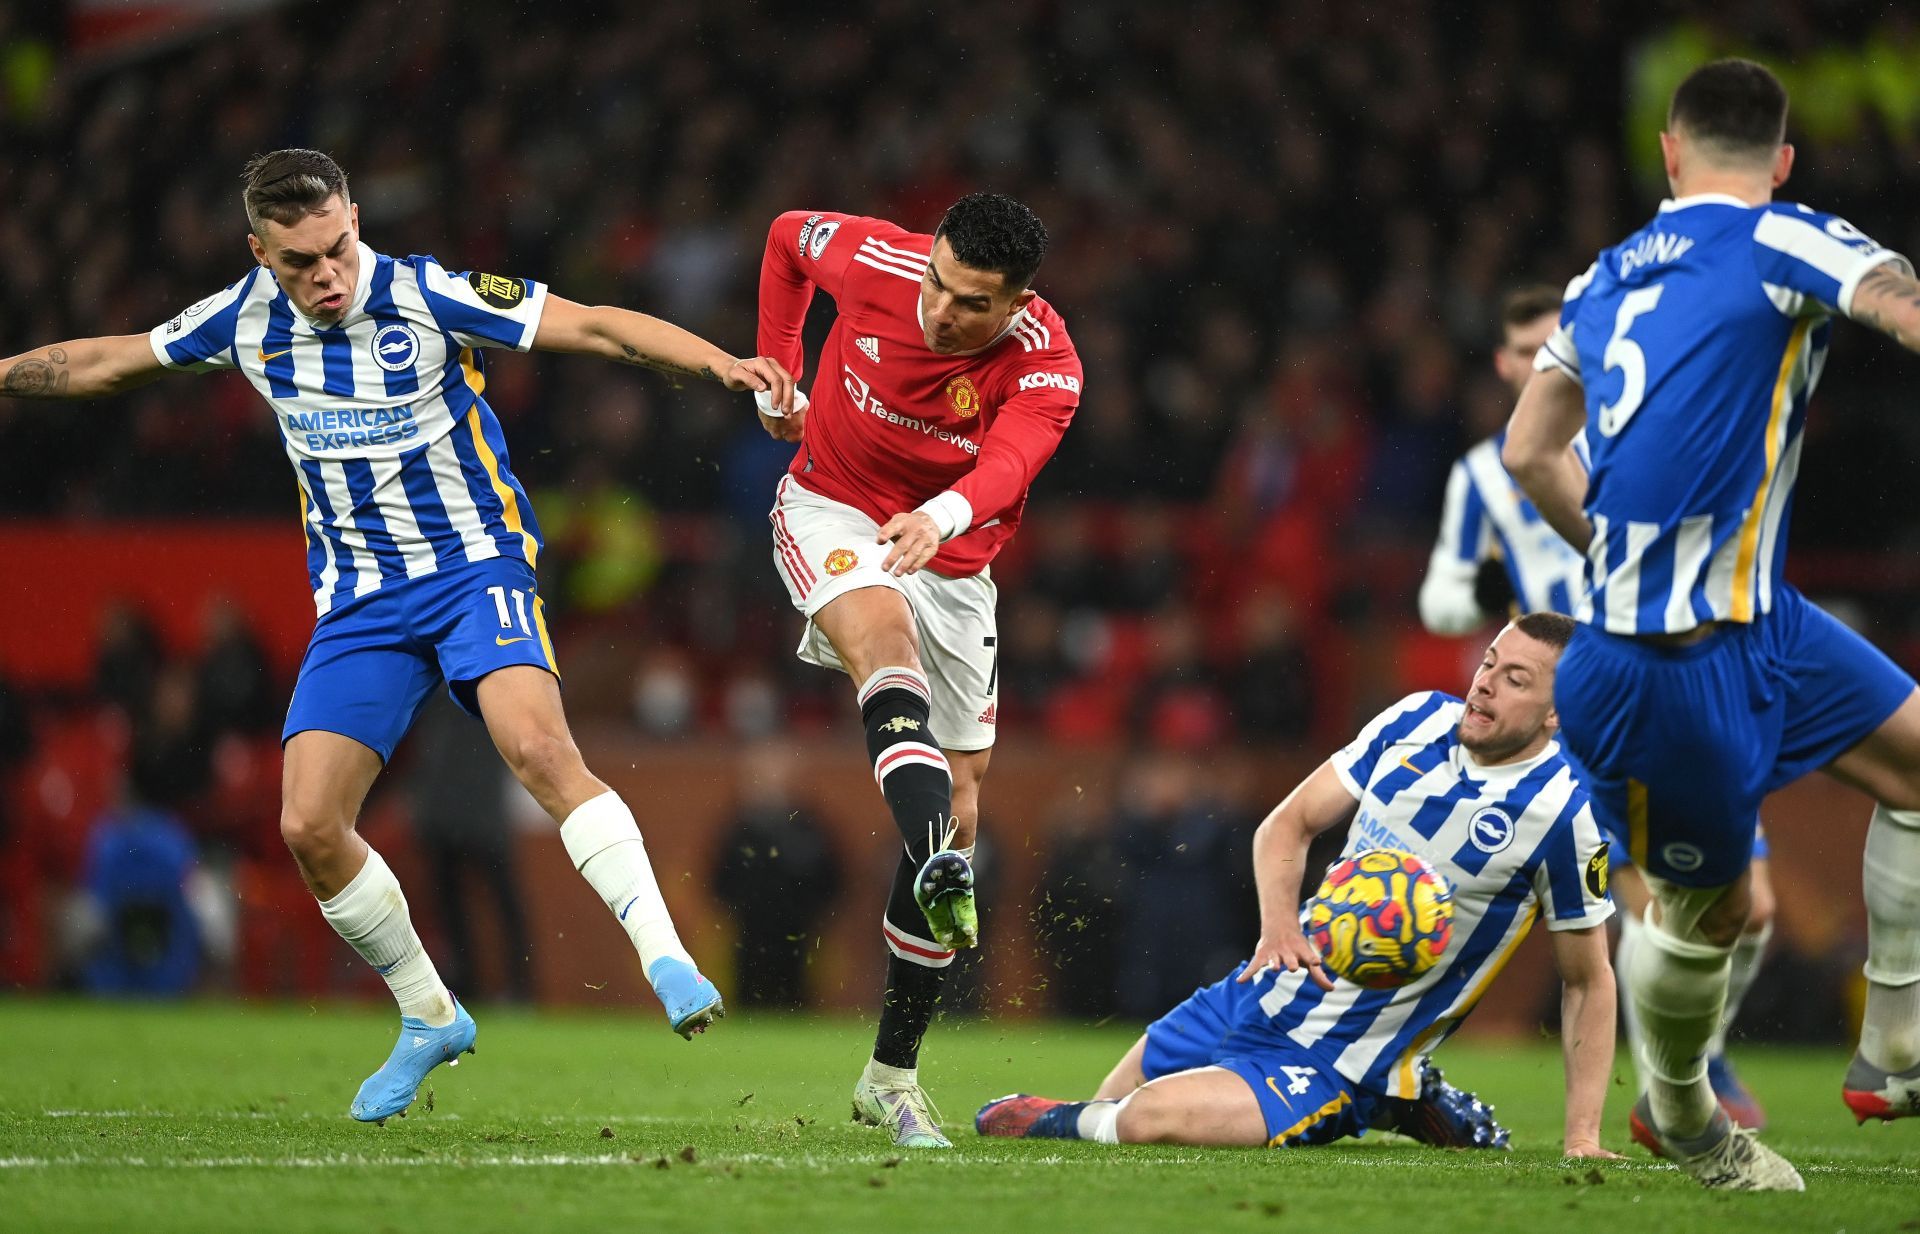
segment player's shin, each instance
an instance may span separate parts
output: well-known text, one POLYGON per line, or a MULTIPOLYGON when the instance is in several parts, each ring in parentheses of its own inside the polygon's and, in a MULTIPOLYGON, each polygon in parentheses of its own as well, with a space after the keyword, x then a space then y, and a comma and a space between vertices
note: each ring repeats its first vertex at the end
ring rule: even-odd
POLYGON ((578 806, 562 824, 560 836, 574 865, 612 911, 638 951, 644 968, 651 974, 656 961, 666 956, 692 965, 692 959, 677 935, 632 813, 616 792, 609 791, 578 806))
POLYGON ((1868 983, 1859 1054, 1873 1066, 1889 1072, 1905 1072, 1920 1063, 1920 812, 1875 808, 1865 847, 1863 882, 1869 933, 1865 972, 1868 983))
POLYGON ((1666 1136, 1685 1140, 1704 1131, 1718 1108, 1706 1075, 1707 1049, 1721 1022, 1727 993, 1731 946, 1713 946, 1697 929, 1700 916, 1718 896, 1718 889, 1704 892, 1648 879, 1660 904, 1659 921, 1645 921, 1627 985, 1642 1035, 1637 1062, 1644 1076, 1655 1123, 1666 1136))
POLYGON ((875 671, 857 693, 875 778, 890 810, 916 872, 934 852, 944 847, 951 821, 952 776, 947 760, 930 729, 930 694, 926 676, 914 669, 886 666, 875 671))
POLYGON ((335 931, 382 974, 394 995, 403 1016, 415 1017, 431 1027, 445 1027, 455 1019, 455 1005, 411 924, 407 902, 395 876, 378 852, 369 847, 365 865, 337 895, 320 903, 321 911, 335 931))
POLYGON ((1727 1035, 1739 1012, 1740 1007, 1758 975, 1773 934, 1773 924, 1769 922, 1758 930, 1743 933, 1735 944, 1731 955, 1728 993, 1721 1022, 1709 1045, 1709 1054, 1715 1056, 1725 1053, 1727 1035))
POLYGON ((883 935, 888 950, 887 981, 873 1055, 874 1063, 908 1074, 904 1077, 911 1083, 921 1043, 931 1022, 955 952, 926 937, 926 921, 914 899, 913 888, 919 867, 910 855, 903 857, 897 868, 883 924, 883 935))
POLYGON ((1618 915, 1620 933, 1613 961, 1616 979, 1622 992, 1620 1003, 1623 1025, 1639 1091, 1645 1092, 1647 1084, 1644 1066, 1640 1060, 1644 1034, 1630 993, 1633 977, 1645 948, 1644 942, 1645 922, 1631 910, 1623 909, 1618 915))

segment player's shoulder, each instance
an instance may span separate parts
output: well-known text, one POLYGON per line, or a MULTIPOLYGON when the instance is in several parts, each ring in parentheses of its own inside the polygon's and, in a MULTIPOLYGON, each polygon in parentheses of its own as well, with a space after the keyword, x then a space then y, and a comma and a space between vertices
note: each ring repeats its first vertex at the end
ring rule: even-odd
POLYGON ((1037 295, 1019 314, 1006 338, 982 357, 988 366, 997 369, 1022 390, 1045 386, 1080 394, 1084 370, 1064 321, 1051 306, 1037 295))
POLYGON ((1464 710, 1464 701, 1458 697, 1441 691, 1418 691, 1405 696, 1379 713, 1368 727, 1397 743, 1403 741, 1430 741, 1452 732, 1464 710))

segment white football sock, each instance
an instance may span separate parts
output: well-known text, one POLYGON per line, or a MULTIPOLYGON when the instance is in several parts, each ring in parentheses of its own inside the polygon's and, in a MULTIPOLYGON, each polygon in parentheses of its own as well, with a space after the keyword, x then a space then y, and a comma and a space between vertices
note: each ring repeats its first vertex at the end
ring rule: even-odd
POLYGON ((1077 1116, 1076 1129, 1080 1139, 1107 1144, 1118 1144, 1117 1124, 1120 1100, 1095 1100, 1087 1103, 1077 1116))
POLYGON ((863 1073, 863 1079, 879 1087, 909 1087, 917 1085, 917 1068, 901 1068, 882 1063, 875 1059, 870 1058, 863 1073))
POLYGON ((321 911, 336 932, 381 973, 395 997, 403 1016, 416 1017, 432 1027, 442 1027, 454 1021, 454 1001, 426 953, 410 921, 406 899, 393 873, 379 853, 369 847, 365 864, 347 886, 331 899, 320 902, 321 911))
POLYGON ((1859 1052, 1873 1065, 1897 1073, 1920 1063, 1920 813, 1892 810, 1876 806, 1867 836, 1863 866, 1863 886, 1868 918, 1867 994, 1859 1052))
POLYGON ((1709 1058, 1725 1052, 1727 1035, 1736 1020, 1742 1004, 1760 970, 1775 929, 1770 921, 1758 931, 1743 933, 1732 950, 1727 999, 1720 1024, 1708 1046, 1709 1058))
POLYGON ((678 937, 661 894, 634 816, 616 792, 609 791, 578 806, 561 825, 561 838, 575 866, 613 912, 628 935, 648 971, 660 957, 673 957, 691 964, 693 960, 678 937))
POLYGON ((1724 1009, 1731 949, 1671 936, 1661 923, 1646 922, 1627 986, 1643 1031, 1639 1054, 1655 1123, 1666 1137, 1685 1139, 1701 1135, 1718 1105, 1706 1078, 1707 1047, 1720 1022, 1724 1009))
POLYGON ((1638 1093, 1645 1093, 1647 1088, 1645 1069, 1640 1059, 1643 1037, 1641 1026, 1634 1008, 1634 1001, 1627 993, 1630 977, 1644 949, 1642 938, 1646 927, 1638 915, 1623 907, 1619 913, 1620 933, 1613 961, 1616 980, 1623 995, 1619 1001, 1629 1053, 1635 1074, 1638 1093))

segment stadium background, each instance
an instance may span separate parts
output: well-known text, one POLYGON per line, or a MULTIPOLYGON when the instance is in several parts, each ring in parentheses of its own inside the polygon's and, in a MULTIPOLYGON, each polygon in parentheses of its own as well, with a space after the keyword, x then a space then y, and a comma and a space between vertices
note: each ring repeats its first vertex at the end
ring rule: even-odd
MULTIPOLYGON (((1412 688, 1460 688, 1479 644, 1422 634, 1412 606, 1451 458, 1504 420, 1508 399, 1488 367, 1501 291, 1518 281, 1563 281, 1648 213, 1662 191, 1653 134, 1670 84, 1713 51, 1757 53, 1789 80, 1800 156, 1791 193, 1842 213, 1889 246, 1920 252, 1911 200, 1920 145, 1920 25, 1897 9, 1835 4, 1424 4, 868 6, 861 20, 734 0, 691 6, 80 2, 0 11, 0 355, 69 336, 144 330, 246 270, 236 171, 252 152, 296 143, 330 150, 348 170, 374 247, 548 280, 566 297, 656 311, 742 353, 752 348, 756 262, 773 214, 806 206, 875 213, 925 231, 960 192, 991 187, 1032 203, 1055 237, 1039 286, 1066 316, 1089 371, 1087 398, 1002 563, 1002 733, 984 809, 988 950, 959 1001, 994 1013, 1145 1017, 1242 952, 1254 935, 1244 841, 1274 798, 1379 706, 1412 688)), ((284 456, 249 387, 229 376, 169 380, 97 406, 0 404, 0 989, 164 989, 274 996, 382 994, 316 913, 277 837, 277 722, 310 621, 284 456)), ((489 392, 550 541, 540 563, 576 727, 591 764, 634 800, 676 913, 733 998, 868 1006, 881 968, 872 928, 893 842, 846 723, 846 683, 791 659, 797 627, 770 565, 764 509, 787 450, 764 439, 742 400, 587 361, 491 355, 489 392)), ((575 882, 549 824, 505 786, 476 729, 431 721, 370 801, 365 828, 401 872, 429 947, 463 992, 605 1006, 645 999, 620 936, 575 882), (528 942, 495 922, 489 894, 470 886, 473 942, 455 946, 441 873, 464 856, 496 869, 510 855, 528 942)), ((1911 668, 1917 662, 1910 366, 1865 331, 1842 328, 1809 432, 1790 576, 1911 668)), ((1819 781, 1770 804, 1783 931, 1744 1024, 1754 1035, 1840 1041, 1862 941, 1857 864, 1865 804, 1819 781)), ((1533 951, 1480 1016, 1483 1031, 1523 1031, 1551 1012, 1550 977, 1533 951)))

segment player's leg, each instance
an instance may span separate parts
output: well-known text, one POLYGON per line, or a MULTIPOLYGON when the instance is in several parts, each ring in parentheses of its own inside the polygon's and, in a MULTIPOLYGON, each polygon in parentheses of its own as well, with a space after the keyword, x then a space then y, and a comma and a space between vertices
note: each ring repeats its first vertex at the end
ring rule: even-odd
POLYGON ((561 837, 571 860, 625 930, 674 1030, 688 1036, 704 1030, 723 1011, 719 993, 701 975, 677 934, 632 812, 623 799, 588 770, 567 726, 557 679, 544 668, 513 664, 488 673, 474 684, 473 695, 498 749, 513 774, 561 827, 561 837))
POLYGON ((388 1061, 363 1083, 351 1107, 355 1119, 374 1122, 405 1111, 429 1070, 473 1048, 476 1027, 445 986, 414 929, 405 895, 386 861, 359 836, 354 826, 364 797, 439 674, 429 662, 394 645, 398 604, 377 596, 352 613, 320 624, 303 662, 284 730, 282 834, 330 925, 384 977, 402 1013, 401 1031, 388 1061))
POLYGON ((1239 1074, 1217 1067, 1208 1067, 1151 1081, 1115 1106, 1114 1131, 1115 1143, 1163 1143, 1202 1146, 1262 1146, 1268 1142, 1267 1121, 1253 1089, 1239 1074))
POLYGON ((1146 1083, 1143 1061, 1147 1045, 1147 1037, 1143 1034, 1115 1066, 1095 1093, 1095 1100, 1119 1100, 1146 1083))
POLYGON ((589 771, 572 737, 561 699, 558 670, 532 569, 519 560, 502 558, 475 564, 427 582, 415 583, 414 628, 433 644, 453 698, 467 713, 481 717, 510 771, 557 823, 571 861, 616 917, 640 956, 643 971, 666 1011, 672 1029, 690 1037, 724 1013, 719 992, 701 976, 674 929, 633 814, 621 797, 589 771))
POLYGON ((1859 1048, 1843 1086, 1843 1097, 1858 1119, 1920 1116, 1920 694, 1910 697, 1872 734, 1829 766, 1832 775, 1866 791, 1877 802, 1868 831, 1863 864, 1863 887, 1868 917, 1867 993, 1859 1048))
POLYGON ((1735 944, 1730 962, 1728 995, 1719 1027, 1708 1045, 1708 1079, 1720 1104, 1740 1126, 1761 1130, 1767 1125, 1764 1109, 1739 1076, 1726 1054, 1727 1036, 1763 964, 1772 936, 1776 904, 1768 859, 1763 854, 1764 837, 1756 837, 1756 854, 1751 866, 1749 921, 1735 944))

